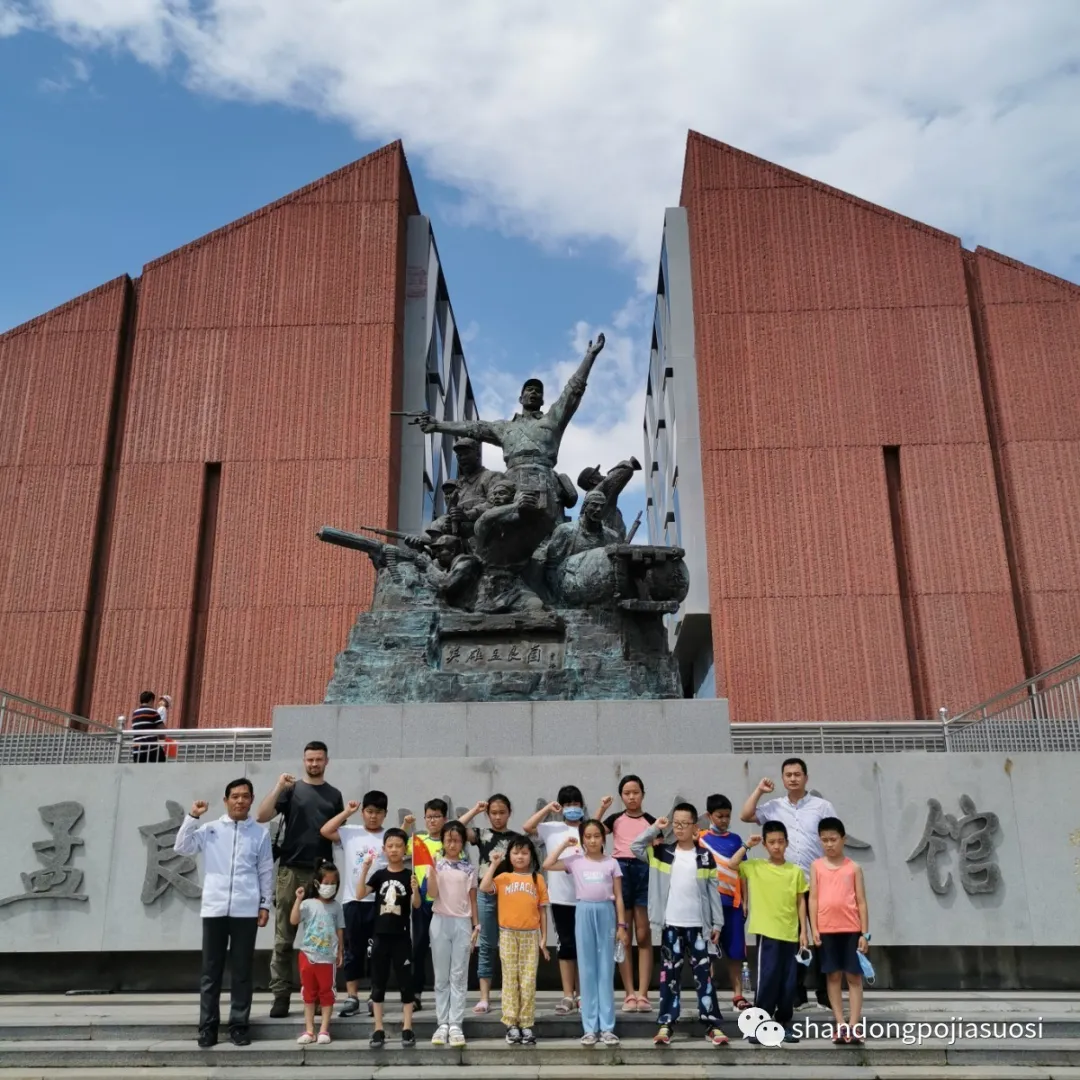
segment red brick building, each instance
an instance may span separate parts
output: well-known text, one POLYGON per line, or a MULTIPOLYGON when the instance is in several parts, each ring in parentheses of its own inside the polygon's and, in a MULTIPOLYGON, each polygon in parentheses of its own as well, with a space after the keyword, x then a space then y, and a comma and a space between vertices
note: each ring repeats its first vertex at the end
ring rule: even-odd
POLYGON ((671 626, 691 691, 729 697, 733 721, 898 719, 933 716, 942 704, 955 711, 1080 652, 1080 287, 982 248, 967 252, 959 239, 692 132, 688 141, 680 209, 667 214, 645 428, 652 536, 687 545, 699 585, 671 626))
POLYGON ((453 468, 448 445, 407 430, 389 416, 391 409, 442 408, 448 416, 474 416, 475 408, 428 221, 420 215, 401 144, 394 144, 145 266, 137 281, 122 277, 0 336, 0 675, 0 688, 110 723, 146 686, 174 695, 176 719, 188 727, 269 725, 273 705, 319 701, 355 614, 369 603, 374 577, 366 558, 315 541, 319 525, 414 526, 437 506, 440 479, 453 468), (421 442, 404 450, 412 465, 402 470, 403 439, 421 442))

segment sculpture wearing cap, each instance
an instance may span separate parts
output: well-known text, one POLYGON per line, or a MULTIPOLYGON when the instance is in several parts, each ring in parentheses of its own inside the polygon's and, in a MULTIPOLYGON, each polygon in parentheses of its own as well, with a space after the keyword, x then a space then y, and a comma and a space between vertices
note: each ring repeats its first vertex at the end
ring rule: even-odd
POLYGON ((540 380, 532 378, 524 382, 519 400, 522 410, 509 420, 481 421, 448 421, 436 419, 428 414, 419 417, 419 424, 424 433, 441 432, 474 439, 501 447, 507 468, 506 474, 513 482, 518 493, 530 492, 535 494, 540 513, 531 524, 531 535, 535 546, 565 520, 564 507, 573 505, 577 498, 572 484, 555 472, 563 434, 580 405, 592 367, 606 340, 601 333, 594 342, 590 342, 584 358, 548 411, 544 413, 544 387, 540 380))
POLYGON ((599 465, 582 470, 578 477, 577 484, 584 492, 599 491, 606 496, 606 506, 603 518, 604 525, 616 534, 620 543, 626 540, 627 532, 623 516, 617 505, 618 497, 627 485, 635 472, 641 469, 641 465, 636 458, 632 457, 614 466, 605 476, 599 465))

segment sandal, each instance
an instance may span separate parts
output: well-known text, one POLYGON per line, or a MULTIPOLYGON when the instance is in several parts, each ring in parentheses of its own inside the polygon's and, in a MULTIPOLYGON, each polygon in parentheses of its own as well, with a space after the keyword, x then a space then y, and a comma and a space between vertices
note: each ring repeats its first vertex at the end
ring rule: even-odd
POLYGON ((473 1013, 477 1015, 484 1015, 490 1012, 490 1003, 486 1001, 481 1000, 473 1007, 473 1013))
POLYGON ((835 1036, 832 1041, 834 1045, 844 1045, 850 1042, 850 1033, 846 1024, 840 1024, 836 1026, 835 1036))
POLYGON ((638 1000, 636 996, 632 994, 626 994, 621 1010, 623 1013, 630 1013, 638 1011, 638 1000))
POLYGON ((640 1013, 651 1013, 654 1009, 652 1002, 646 997, 639 995, 637 997, 637 1006, 636 1011, 640 1013))
POLYGON ((563 997, 555 1010, 556 1015, 566 1015, 574 1011, 575 1003, 573 998, 569 997, 563 997))
POLYGON ((751 1007, 751 1003, 744 997, 740 995, 734 998, 732 1002, 733 1008, 741 1012, 751 1007))

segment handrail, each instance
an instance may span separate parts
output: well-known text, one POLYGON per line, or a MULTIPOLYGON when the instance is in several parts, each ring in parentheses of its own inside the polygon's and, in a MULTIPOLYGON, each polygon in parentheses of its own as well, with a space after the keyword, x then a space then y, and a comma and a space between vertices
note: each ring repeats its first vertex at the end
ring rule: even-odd
POLYGON ((74 728, 91 733, 114 735, 121 730, 121 726, 104 724, 100 722, 0 689, 0 718, 13 705, 24 707, 12 710, 21 715, 28 716, 39 722, 66 729, 74 728))
MULTIPOLYGON (((942 723, 946 728, 988 718, 995 714, 994 706, 1008 702, 1013 706, 1022 703, 1023 694, 1032 697, 1051 687, 1038 687, 1039 683, 1044 683, 1063 672, 1074 667, 1080 668, 1080 653, 1049 669, 1029 678, 954 716, 949 716, 946 708, 939 710, 942 723)), ((1079 671, 1069 678, 1080 677, 1079 671)))

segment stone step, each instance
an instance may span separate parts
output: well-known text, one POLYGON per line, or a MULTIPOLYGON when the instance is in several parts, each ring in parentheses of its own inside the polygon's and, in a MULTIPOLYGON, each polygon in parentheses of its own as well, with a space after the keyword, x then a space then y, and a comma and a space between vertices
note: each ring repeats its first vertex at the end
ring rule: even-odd
POLYGON ((327 1046, 301 1047, 292 1040, 264 1040, 242 1049, 225 1043, 207 1051, 198 1048, 193 1040, 31 1041, 0 1043, 0 1069, 28 1070, 90 1068, 116 1070, 138 1068, 210 1069, 233 1080, 240 1075, 234 1069, 272 1068, 293 1075, 296 1068, 345 1069, 350 1077, 395 1076, 387 1067, 400 1069, 399 1076, 416 1076, 421 1068, 447 1072, 464 1066, 502 1069, 502 1076, 528 1077, 544 1066, 570 1070, 553 1076, 595 1075, 598 1067, 628 1066, 650 1069, 684 1066, 744 1076, 747 1068, 795 1067, 803 1080, 816 1068, 832 1078, 842 1077, 846 1068, 876 1069, 897 1066, 939 1069, 967 1067, 1030 1068, 1049 1074, 1064 1067, 1075 1067, 1080 1078, 1080 1039, 1007 1040, 949 1044, 935 1040, 914 1046, 884 1039, 861 1047, 836 1047, 820 1041, 772 1049, 740 1043, 716 1049, 696 1038, 677 1041, 667 1048, 655 1048, 650 1040, 630 1038, 615 1048, 582 1048, 576 1039, 550 1039, 533 1048, 512 1047, 499 1040, 476 1040, 464 1049, 436 1048, 422 1043, 410 1051, 391 1044, 379 1052, 341 1040, 327 1046))
MULTIPOLYGON (((905 1065, 836 1066, 739 1063, 737 1070, 730 1065, 607 1065, 603 1071, 603 1080, 943 1080, 1070 1080, 1080 1079, 1080 1067, 945 1066, 905 1065)), ((294 1069, 271 1066, 251 1067, 240 1065, 226 1070, 215 1066, 148 1068, 143 1067, 11 1069, 0 1068, 0 1080, 297 1080, 294 1069)), ((460 1066, 409 1066, 367 1064, 356 1066, 308 1066, 303 1073, 304 1080, 507 1080, 506 1067, 473 1065, 464 1073, 460 1066)), ((520 1080, 596 1080, 595 1066, 540 1065, 514 1068, 514 1076, 520 1080)))

